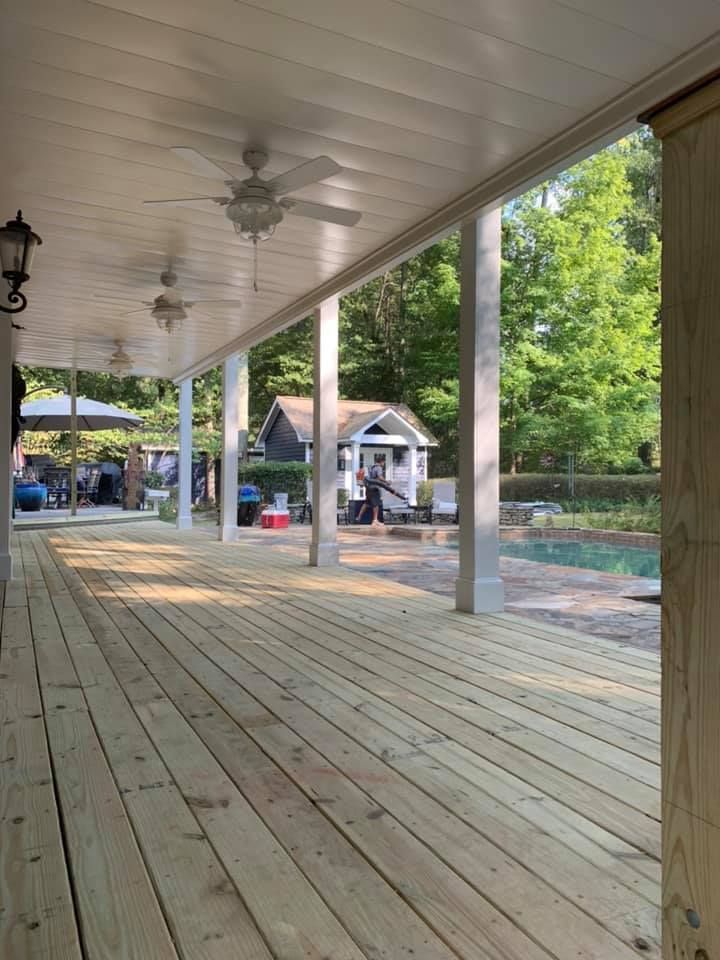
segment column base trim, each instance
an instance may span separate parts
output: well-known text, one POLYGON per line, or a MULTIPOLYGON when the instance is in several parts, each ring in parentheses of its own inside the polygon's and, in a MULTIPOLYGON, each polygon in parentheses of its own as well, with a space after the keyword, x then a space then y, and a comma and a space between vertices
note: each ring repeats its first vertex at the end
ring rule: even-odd
POLYGON ((192 516, 176 516, 176 528, 179 530, 186 530, 192 528, 192 516))
POLYGON ((504 608, 504 583, 499 577, 490 577, 472 580, 460 578, 456 579, 456 610, 475 614, 503 612, 504 608))
POLYGON ((225 525, 218 528, 218 537, 221 542, 237 542, 239 538, 239 528, 235 525, 225 525))
POLYGON ((12 580, 12 570, 13 566, 12 561, 12 555, 8 553, 0 553, 0 581, 5 582, 12 580))
POLYGON ((310 548, 309 565, 318 567, 339 565, 339 548, 337 543, 332 542, 330 543, 311 543, 310 548))

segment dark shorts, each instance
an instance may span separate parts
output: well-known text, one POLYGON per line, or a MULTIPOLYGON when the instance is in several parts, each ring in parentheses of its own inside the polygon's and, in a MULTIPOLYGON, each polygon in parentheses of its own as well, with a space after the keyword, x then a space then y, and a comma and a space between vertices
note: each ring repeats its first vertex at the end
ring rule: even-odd
POLYGON ((372 507, 379 507, 381 502, 381 498, 380 491, 377 487, 369 487, 367 491, 366 498, 368 504, 372 507))

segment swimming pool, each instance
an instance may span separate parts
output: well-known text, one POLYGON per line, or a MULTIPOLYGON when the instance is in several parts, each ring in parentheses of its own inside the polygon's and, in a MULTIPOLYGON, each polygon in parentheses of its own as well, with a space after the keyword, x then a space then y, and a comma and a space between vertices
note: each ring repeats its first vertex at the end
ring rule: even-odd
POLYGON ((523 559, 542 563, 589 569, 612 573, 660 579, 660 554, 658 550, 592 541, 549 539, 500 541, 500 556, 523 559))

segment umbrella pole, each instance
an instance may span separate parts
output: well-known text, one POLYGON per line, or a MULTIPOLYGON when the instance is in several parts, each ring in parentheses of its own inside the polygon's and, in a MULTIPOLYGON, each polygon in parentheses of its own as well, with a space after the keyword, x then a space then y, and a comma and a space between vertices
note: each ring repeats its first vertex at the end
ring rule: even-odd
POLYGON ((70 495, 71 516, 76 516, 77 512, 77 373, 74 367, 71 371, 70 379, 71 419, 70 423, 71 443, 71 462, 70 495))

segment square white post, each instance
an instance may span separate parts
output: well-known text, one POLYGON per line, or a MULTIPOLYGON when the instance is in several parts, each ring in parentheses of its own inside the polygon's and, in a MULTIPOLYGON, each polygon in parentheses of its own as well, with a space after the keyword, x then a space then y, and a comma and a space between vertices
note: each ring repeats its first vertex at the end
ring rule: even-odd
POLYGON ((310 551, 310 566, 323 566, 336 564, 339 558, 337 542, 337 410, 338 388, 338 320, 339 302, 336 297, 323 302, 315 312, 314 321, 314 392, 313 415, 313 518, 310 551))
POLYGON ((12 330, 10 317, 0 314, 0 581, 9 581, 12 577, 12 560, 10 548, 11 538, 13 489, 12 474, 12 455, 11 444, 12 436, 11 427, 13 411, 12 402, 12 330))
POLYGON ((221 470, 222 487, 221 502, 221 519, 218 538, 225 542, 238 540, 237 514, 238 486, 238 400, 239 358, 237 354, 226 359, 223 366, 223 399, 222 403, 223 423, 223 440, 221 470))
POLYGON ((353 486, 352 463, 352 454, 351 449, 346 447, 342 452, 342 457, 344 464, 344 485, 348 498, 351 497, 353 486))
POLYGON ((407 492, 409 505, 415 506, 417 498, 417 444, 410 444, 410 466, 408 488, 407 492))
POLYGON ((238 443, 238 460, 245 463, 248 458, 249 410, 249 357, 247 353, 238 355, 238 430, 239 434, 238 443))
POLYGON ((357 479, 357 475, 360 468, 360 442, 353 442, 351 449, 351 470, 352 474, 351 493, 351 499, 356 501, 359 497, 359 489, 357 479))
POLYGON ((504 589, 499 574, 499 356, 501 213, 499 207, 462 226, 461 239, 461 295, 459 336, 460 340, 459 491, 459 576, 456 582, 456 605, 458 610, 474 613, 502 611, 504 604, 504 589))
POLYGON ((192 377, 180 382, 179 399, 179 444, 178 467, 178 502, 176 524, 178 530, 188 529, 192 527, 191 505, 192 501, 192 377))

